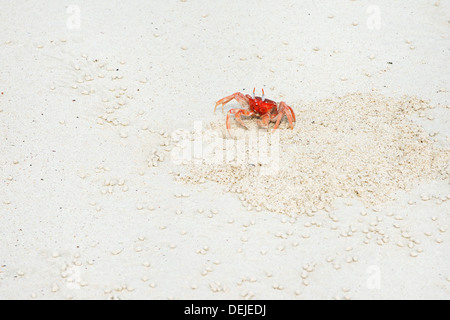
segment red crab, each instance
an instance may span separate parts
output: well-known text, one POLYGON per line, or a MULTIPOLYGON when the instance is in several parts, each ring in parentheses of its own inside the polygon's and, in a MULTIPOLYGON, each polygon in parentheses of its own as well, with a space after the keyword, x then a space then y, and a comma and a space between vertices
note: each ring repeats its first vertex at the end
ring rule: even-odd
POLYGON ((226 123, 227 130, 230 131, 231 126, 230 123, 230 114, 234 114, 236 119, 240 125, 247 129, 241 119, 241 116, 257 116, 261 119, 257 121, 258 125, 263 128, 268 129, 271 121, 276 123, 274 127, 273 132, 277 129, 283 117, 286 115, 291 129, 294 128, 293 124, 296 120, 294 112, 291 107, 284 102, 283 101, 278 103, 274 101, 265 98, 264 93, 264 89, 262 89, 262 97, 255 96, 255 88, 252 95, 247 94, 245 95, 239 92, 233 94, 217 101, 214 111, 215 111, 218 105, 222 105, 222 111, 225 104, 234 99, 245 109, 230 109, 227 114, 226 123))

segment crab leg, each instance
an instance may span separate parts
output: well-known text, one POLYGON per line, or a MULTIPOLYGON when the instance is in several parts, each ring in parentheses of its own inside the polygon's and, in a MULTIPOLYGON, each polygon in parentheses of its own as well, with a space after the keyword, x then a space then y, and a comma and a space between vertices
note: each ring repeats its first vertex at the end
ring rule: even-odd
POLYGON ((224 111, 224 105, 234 99, 244 108, 248 107, 249 106, 248 102, 248 98, 243 94, 239 92, 236 92, 236 93, 221 99, 218 101, 217 101, 215 106, 214 111, 215 112, 218 105, 222 105, 222 111, 224 111))
POLYGON ((291 130, 295 129, 294 128, 293 124, 293 120, 291 112, 290 113, 289 109, 285 109, 283 112, 286 116, 288 120, 291 130))
POLYGON ((285 108, 288 109, 292 117, 294 123, 295 121, 296 123, 296 119, 295 114, 292 108, 289 106, 283 101, 279 103, 279 105, 281 108, 285 108))
POLYGON ((280 122, 285 114, 289 122, 290 128, 293 129, 293 121, 295 121, 295 115, 293 115, 293 113, 292 109, 283 102, 280 103, 280 108, 278 114, 275 116, 277 120, 276 119, 276 123, 273 132, 279 127, 280 122))
POLYGON ((286 108, 288 108, 292 115, 292 118, 294 122, 296 122, 295 117, 295 115, 294 110, 283 101, 281 101, 280 104, 282 104, 286 106, 286 108))
POLYGON ((230 109, 227 114, 226 122, 226 126, 228 131, 231 129, 230 118, 230 114, 234 114, 235 116, 236 121, 246 129, 248 129, 243 122, 241 118, 241 115, 246 116, 251 116, 255 115, 255 113, 248 110, 240 109, 230 109))
POLYGON ((274 117, 269 113, 267 113, 261 116, 261 120, 258 120, 257 122, 260 128, 268 129, 270 120, 274 117))
POLYGON ((276 117, 277 121, 276 119, 276 123, 272 132, 276 132, 275 131, 278 127, 280 123, 281 119, 282 119, 284 114, 281 112, 279 112, 276 117))

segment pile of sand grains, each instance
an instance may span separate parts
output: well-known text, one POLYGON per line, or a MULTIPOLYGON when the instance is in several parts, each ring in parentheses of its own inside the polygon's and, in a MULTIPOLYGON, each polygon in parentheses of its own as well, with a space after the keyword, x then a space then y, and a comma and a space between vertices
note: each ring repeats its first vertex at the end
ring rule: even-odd
MULTIPOLYGON (((247 161, 236 162, 236 157, 223 156, 222 161, 213 163, 206 160, 184 162, 183 172, 177 174, 177 180, 189 183, 202 183, 206 181, 213 181, 226 186, 227 191, 238 193, 244 205, 250 209, 263 210, 288 214, 310 214, 322 209, 329 210, 338 197, 360 199, 365 205, 374 205, 388 200, 394 191, 405 190, 422 181, 438 179, 448 179, 450 175, 450 150, 437 146, 423 128, 412 121, 414 113, 422 112, 434 107, 420 99, 411 97, 391 98, 378 95, 355 93, 340 97, 294 106, 297 120, 294 130, 289 130, 286 119, 279 129, 278 148, 273 156, 277 156, 277 169, 270 174, 261 173, 262 165, 249 160, 254 149, 246 143, 247 161)), ((227 143, 247 140, 250 132, 262 132, 269 135, 265 130, 258 130, 255 119, 245 119, 244 123, 250 128, 247 132, 232 119, 232 138, 226 135, 225 120, 221 115, 220 120, 215 121, 202 130, 216 131, 224 141, 215 148, 227 150, 227 143)), ((272 145, 274 140, 268 138, 264 141, 272 145)))

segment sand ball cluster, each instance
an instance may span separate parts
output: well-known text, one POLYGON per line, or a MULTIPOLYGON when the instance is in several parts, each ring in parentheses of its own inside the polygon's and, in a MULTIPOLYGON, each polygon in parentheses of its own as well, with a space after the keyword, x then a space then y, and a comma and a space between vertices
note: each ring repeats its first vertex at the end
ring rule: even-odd
MULTIPOLYGON (((262 172, 263 164, 250 161, 239 163, 225 156, 221 163, 210 163, 206 160, 200 161, 191 161, 184 166, 185 170, 176 178, 187 183, 202 183, 206 181, 213 181, 226 186, 226 190, 239 194, 244 206, 257 210, 266 209, 270 211, 292 215, 299 214, 311 214, 322 209, 329 211, 333 206, 337 198, 353 198, 361 200, 365 205, 374 205, 391 199, 394 192, 401 190, 407 190, 419 182, 438 179, 448 179, 450 172, 450 150, 437 145, 423 128, 413 121, 414 115, 425 112, 434 106, 421 99, 413 97, 394 98, 371 94, 356 93, 311 103, 292 103, 297 116, 297 122, 294 130, 289 130, 286 122, 280 126, 277 154, 271 154, 277 157, 277 169, 269 174, 262 172)), ((204 130, 216 130, 225 142, 217 147, 223 154, 227 154, 227 144, 230 140, 241 141, 246 147, 247 159, 252 159, 250 153, 256 151, 242 139, 248 139, 249 132, 258 130, 255 119, 246 119, 245 124, 249 127, 249 131, 242 129, 233 119, 232 124, 233 139, 226 135, 224 118, 219 119, 204 130)), ((273 143, 272 139, 267 139, 267 143, 273 143)))

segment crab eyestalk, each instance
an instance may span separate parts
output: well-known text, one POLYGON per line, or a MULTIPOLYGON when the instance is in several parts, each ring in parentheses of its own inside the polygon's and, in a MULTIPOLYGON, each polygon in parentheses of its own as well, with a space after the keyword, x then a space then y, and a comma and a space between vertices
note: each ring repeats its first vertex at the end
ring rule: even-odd
POLYGON ((265 101, 265 98, 264 89, 262 89, 262 98, 261 96, 262 101, 265 101))
POLYGON ((255 99, 255 89, 256 91, 255 87, 252 94, 252 99, 255 99))

